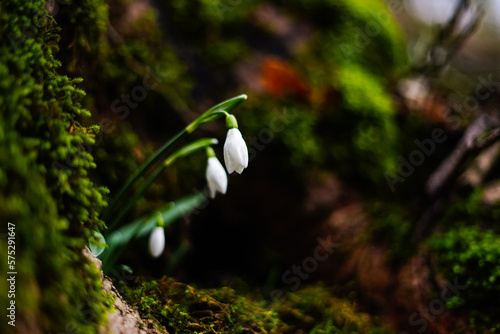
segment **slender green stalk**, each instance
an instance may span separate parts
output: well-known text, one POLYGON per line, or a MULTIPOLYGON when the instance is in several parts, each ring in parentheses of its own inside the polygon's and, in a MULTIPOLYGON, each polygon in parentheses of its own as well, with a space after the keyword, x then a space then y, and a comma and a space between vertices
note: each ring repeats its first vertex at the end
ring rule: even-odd
POLYGON ((247 94, 242 94, 222 102, 212 107, 204 113, 189 125, 185 129, 190 133, 195 130, 198 126, 212 121, 222 116, 227 116, 229 112, 235 108, 240 104, 247 99, 247 94))
MULTIPOLYGON (((169 152, 179 140, 187 134, 191 133, 201 125, 219 118, 223 116, 227 116, 229 111, 233 110, 247 98, 247 95, 243 94, 222 102, 212 107, 195 120, 188 125, 181 131, 172 138, 153 154, 148 160, 143 163, 118 192, 116 196, 105 211, 102 217, 103 222, 107 222, 115 211, 125 195, 131 188, 134 183, 156 162, 169 152)), ((114 224, 112 223, 108 228, 110 229, 114 224)), ((125 214, 119 213, 121 217, 125 214)))
POLYGON ((164 163, 157 167, 156 171, 145 180, 137 194, 132 197, 124 207, 111 222, 109 226, 109 230, 112 231, 115 226, 125 217, 134 206, 137 201, 144 195, 151 185, 165 169, 173 164, 178 159, 186 156, 202 149, 218 143, 218 140, 214 138, 203 138, 186 145, 175 152, 165 159, 164 163))
POLYGON ((160 174, 167 168, 167 164, 162 164, 148 179, 144 181, 141 188, 135 196, 126 204, 124 208, 120 210, 116 217, 113 219, 108 228, 111 232, 118 223, 122 221, 123 217, 132 209, 135 204, 145 193, 160 174))
MULTIPOLYGON (((126 244, 122 244, 118 246, 112 251, 108 250, 103 253, 104 256, 100 256, 102 263, 102 269, 104 273, 108 274, 108 273, 112 268, 112 266, 116 261, 125 248, 126 244)), ((143 226, 139 223, 136 227, 135 225, 132 235, 136 235, 143 226)))
POLYGON ((108 221, 111 215, 116 209, 117 206, 121 201, 123 197, 136 181, 156 162, 173 147, 175 143, 188 133, 185 128, 177 134, 166 143, 159 149, 145 162, 138 169, 119 191, 105 212, 102 219, 104 222, 108 221))

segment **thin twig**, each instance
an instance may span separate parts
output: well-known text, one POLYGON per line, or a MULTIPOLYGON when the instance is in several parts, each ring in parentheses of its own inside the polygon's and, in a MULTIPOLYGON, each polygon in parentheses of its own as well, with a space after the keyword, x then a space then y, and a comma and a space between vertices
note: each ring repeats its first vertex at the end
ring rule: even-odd
POLYGON ((499 118, 483 113, 471 124, 458 144, 455 149, 441 164, 431 176, 426 185, 426 189, 430 202, 432 203, 419 220, 414 231, 413 236, 414 241, 420 240, 425 233, 434 217, 443 209, 453 184, 455 183, 465 169, 466 162, 500 140, 500 123, 499 118))
POLYGON ((463 27, 459 26, 463 17, 471 10, 471 0, 462 0, 457 6, 452 16, 449 20, 435 36, 434 40, 430 43, 429 52, 430 59, 425 58, 413 71, 420 73, 430 77, 435 75, 448 64, 469 36, 478 28, 481 21, 484 16, 484 11, 482 5, 478 4, 475 8, 474 16, 470 23, 463 27))

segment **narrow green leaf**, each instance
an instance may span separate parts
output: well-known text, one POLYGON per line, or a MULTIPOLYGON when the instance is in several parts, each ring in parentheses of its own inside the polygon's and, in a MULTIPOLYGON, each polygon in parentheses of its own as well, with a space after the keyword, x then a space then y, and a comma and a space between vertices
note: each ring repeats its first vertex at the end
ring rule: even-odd
POLYGON ((234 109, 240 104, 247 99, 247 94, 242 94, 235 97, 231 98, 216 105, 212 107, 205 112, 194 121, 188 125, 185 129, 188 133, 192 133, 197 127, 203 124, 210 122, 223 116, 228 114, 232 110, 234 109))
POLYGON ((195 141, 184 146, 178 150, 168 157, 165 161, 165 166, 170 166, 173 162, 179 158, 183 157, 195 152, 208 146, 214 145, 218 143, 218 140, 214 138, 204 138, 195 141))
POLYGON ((234 109, 244 101, 248 98, 246 94, 242 94, 224 101, 210 108, 206 113, 211 112, 217 110, 222 110, 222 109, 228 112, 229 112, 234 109))
POLYGON ((163 219, 165 228, 179 218, 190 213, 194 210, 202 205, 206 200, 204 193, 198 193, 175 202, 171 202, 162 207, 153 214, 146 217, 142 217, 127 225, 111 233, 108 237, 107 241, 108 245, 108 249, 100 255, 103 265, 103 270, 106 274, 110 270, 114 262, 118 257, 119 254, 128 243, 133 239, 143 237, 149 235, 156 226, 159 211, 163 219))

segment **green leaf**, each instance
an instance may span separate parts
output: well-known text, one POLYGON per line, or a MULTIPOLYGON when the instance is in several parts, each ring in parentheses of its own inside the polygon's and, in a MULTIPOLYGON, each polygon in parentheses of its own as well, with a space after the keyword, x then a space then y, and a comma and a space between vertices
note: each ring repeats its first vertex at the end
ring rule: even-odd
POLYGON ((111 233, 114 229, 122 220, 134 206, 139 199, 143 196, 151 185, 164 170, 179 158, 183 157, 202 149, 218 143, 218 140, 214 138, 203 138, 205 139, 200 139, 184 146, 182 148, 175 152, 166 159, 162 165, 156 167, 156 171, 143 182, 140 189, 121 209, 113 218, 109 226, 109 230, 111 233))
POLYGON ((229 112, 234 109, 247 99, 247 95, 246 94, 242 94, 224 101, 210 108, 206 113, 209 113, 218 110, 224 110, 227 112, 229 112))
POLYGON ((185 129, 188 133, 191 133, 199 126, 217 119, 223 116, 227 116, 230 111, 234 109, 240 104, 247 99, 247 94, 242 94, 222 102, 212 107, 205 112, 194 121, 188 125, 185 129))
POLYGON ((165 161, 165 166, 170 166, 173 162, 179 158, 186 156, 199 150, 212 145, 218 144, 218 140, 214 138, 204 138, 195 141, 184 146, 178 150, 168 157, 165 161))
POLYGON ((170 202, 162 207, 154 213, 146 217, 142 217, 127 225, 113 232, 109 235, 107 240, 108 244, 108 249, 100 255, 103 265, 103 270, 106 274, 109 271, 123 249, 132 239, 143 237, 150 234, 156 226, 159 212, 163 218, 165 228, 179 218, 190 213, 194 210, 202 205, 206 200, 204 193, 198 193, 191 196, 187 197, 175 202, 170 202))

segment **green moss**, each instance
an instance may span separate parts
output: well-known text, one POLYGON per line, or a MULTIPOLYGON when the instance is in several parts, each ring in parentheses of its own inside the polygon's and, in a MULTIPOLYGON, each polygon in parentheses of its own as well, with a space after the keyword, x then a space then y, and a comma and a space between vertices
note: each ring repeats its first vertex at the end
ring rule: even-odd
POLYGON ((326 157, 325 161, 345 178, 379 186, 379 189, 386 189, 383 176, 385 172, 394 172, 396 168, 399 132, 395 117, 395 110, 389 90, 390 82, 405 71, 407 64, 404 37, 388 10, 381 1, 372 0, 362 1, 297 1, 287 2, 286 6, 302 16, 311 17, 312 22, 321 26, 321 30, 316 33, 307 49, 299 55, 301 66, 309 79, 318 89, 326 90, 330 96, 323 98, 329 103, 319 105, 317 114, 325 115, 317 121, 321 130, 315 132, 321 135, 321 145, 325 150, 322 155, 326 157))
POLYGON ((219 333, 226 332, 237 333, 247 324, 260 332, 267 332, 275 327, 274 323, 277 319, 262 310, 257 304, 247 300, 243 297, 236 295, 231 288, 222 288, 218 290, 197 290, 188 285, 174 281, 168 278, 164 278, 158 281, 142 282, 136 289, 125 287, 121 292, 122 296, 133 306, 137 306, 142 316, 151 319, 165 327, 170 333, 219 333), (251 319, 260 319, 259 324, 251 319))
POLYGON ((320 285, 310 286, 295 292, 288 292, 280 303, 267 303, 261 298, 243 292, 236 293, 233 289, 226 287, 215 289, 197 289, 191 286, 177 282, 165 277, 157 281, 137 283, 137 287, 123 287, 121 292, 123 297, 139 309, 140 313, 165 327, 171 333, 242 333, 251 330, 257 333, 321 333, 346 332, 369 333, 374 332, 391 333, 379 327, 368 315, 356 312, 351 302, 339 300, 332 297, 328 289, 320 285))
POLYGON ((484 231, 476 226, 458 226, 448 232, 431 237, 428 242, 431 251, 437 258, 439 271, 447 280, 452 281, 456 280, 460 285, 466 285, 466 289, 452 298, 447 303, 447 307, 467 317, 471 326, 481 332, 485 330, 496 331, 500 329, 500 323, 497 318, 500 311, 497 301, 497 297, 500 293, 500 237, 489 230, 484 231))
POLYGON ((446 306, 455 313, 466 318, 472 328, 480 332, 489 331, 494 332, 500 330, 500 323, 497 316, 500 310, 496 301, 496 297, 500 292, 498 283, 500 279, 500 241, 499 230, 496 223, 500 213, 498 203, 486 205, 482 203, 483 195, 483 189, 478 188, 466 195, 453 195, 446 209, 437 222, 439 233, 432 235, 427 241, 429 251, 435 262, 438 276, 451 282, 457 281, 459 285, 466 285, 466 289, 449 300, 446 306))
POLYGON ((367 177, 374 182, 381 184, 385 182, 382 177, 384 172, 394 173, 396 169, 396 159, 394 159, 397 146, 396 143, 399 136, 395 119, 395 114, 392 100, 383 85, 378 78, 359 66, 350 65, 339 70, 338 76, 339 86, 342 96, 341 108, 332 112, 331 125, 336 137, 331 143, 331 151, 337 164, 344 174, 355 175, 367 177))
MULTIPOLYGON (((110 299, 102 290, 99 272, 81 252, 92 232, 104 228, 104 223, 97 218, 105 204, 106 189, 97 187, 88 177, 88 171, 96 166, 86 149, 93 144, 93 129, 83 127, 78 123, 77 118, 89 116, 89 112, 81 107, 81 100, 85 94, 77 86, 82 80, 69 78, 56 72, 60 64, 53 56, 57 48, 58 30, 44 9, 45 1, 8 1, 1 4, 0 12, 0 31, 5 38, 0 43, 0 150, 1 167, 0 178, 0 214, 4 220, 15 224, 17 285, 16 289, 17 321, 21 322, 31 331, 56 332, 79 329, 83 334, 95 332, 99 324, 104 321, 110 299)), ((2 294, 2 306, 6 301, 6 296, 2 294)), ((3 239, 1 247, 7 248, 3 239)))
POLYGON ((302 332, 314 334, 325 333, 370 333, 374 332, 383 333, 390 333, 392 332, 379 326, 379 321, 366 314, 357 312, 351 301, 343 300, 332 297, 330 291, 321 284, 317 284, 303 288, 294 293, 290 292, 286 295, 286 301, 276 307, 276 311, 279 315, 280 319, 285 323, 281 330, 285 333, 298 333, 302 332))
POLYGON ((339 1, 333 0, 323 1, 296 0, 281 2, 286 9, 291 10, 297 15, 307 18, 321 29, 316 36, 308 54, 314 54, 327 64, 331 69, 348 64, 359 64, 370 72, 389 77, 402 73, 408 65, 405 47, 404 36, 393 17, 390 9, 382 1, 376 0, 350 1, 339 1))

